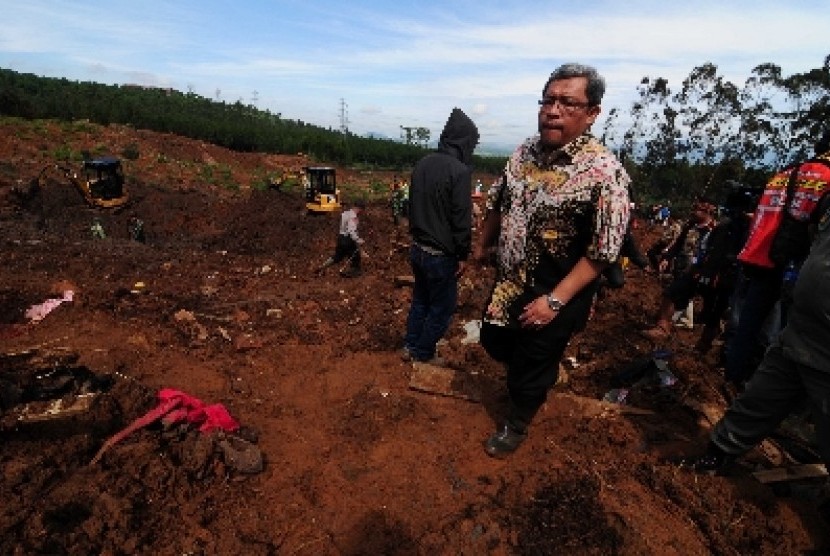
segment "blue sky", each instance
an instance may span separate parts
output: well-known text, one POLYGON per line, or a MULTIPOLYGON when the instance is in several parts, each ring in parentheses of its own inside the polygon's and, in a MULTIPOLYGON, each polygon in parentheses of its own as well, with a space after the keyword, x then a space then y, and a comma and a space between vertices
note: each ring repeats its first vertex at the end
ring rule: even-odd
POLYGON ((693 67, 711 61, 725 77, 740 86, 758 63, 774 62, 788 75, 819 67, 830 50, 830 8, 827 1, 634 1, 487 0, 443 2, 404 0, 376 1, 290 0, 225 2, 216 0, 124 1, 0 0, 0 67, 38 75, 112 84, 129 83, 173 88, 228 102, 239 101, 321 126, 339 128, 345 112, 349 129, 356 134, 376 133, 399 139, 401 126, 424 126, 437 138, 452 108, 458 106, 474 119, 481 132, 481 150, 510 148, 535 132, 538 97, 549 73, 561 63, 574 61, 594 65, 609 83, 602 110, 628 107, 643 76, 667 78, 675 91, 693 67))

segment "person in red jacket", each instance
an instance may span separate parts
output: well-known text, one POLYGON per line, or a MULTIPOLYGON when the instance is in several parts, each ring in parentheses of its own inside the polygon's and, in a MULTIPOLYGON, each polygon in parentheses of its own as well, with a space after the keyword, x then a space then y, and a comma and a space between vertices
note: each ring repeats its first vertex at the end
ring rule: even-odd
MULTIPOLYGON (((830 198, 824 197, 817 208, 816 235, 795 285, 789 319, 785 327, 766 352, 761 363, 741 394, 732 402, 724 415, 714 426, 705 452, 700 455, 675 459, 675 463, 699 473, 729 475, 736 460, 758 444, 778 427, 792 411, 807 401, 815 428, 816 442, 820 458, 830 469, 830 263, 830 198)), ((830 511, 829 501, 825 490, 825 507, 830 511)))
MULTIPOLYGON (((772 262, 770 249, 782 218, 787 188, 792 177, 794 181, 794 191, 789 208, 790 215, 799 220, 807 220, 814 216, 815 208, 830 186, 830 130, 815 145, 816 158, 781 170, 769 180, 754 213, 746 243, 738 257, 745 290, 734 335, 727 345, 725 353, 725 377, 736 389, 741 389, 744 383, 751 375, 763 348, 758 338, 766 320, 781 297, 785 266, 772 262)), ((795 269, 800 266, 803 260, 792 261, 795 269)))

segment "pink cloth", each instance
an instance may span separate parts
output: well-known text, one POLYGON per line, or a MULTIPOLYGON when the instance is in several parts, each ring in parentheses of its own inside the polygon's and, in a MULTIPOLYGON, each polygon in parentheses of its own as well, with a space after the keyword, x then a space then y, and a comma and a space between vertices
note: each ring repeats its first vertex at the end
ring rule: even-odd
POLYGON ((40 321, 51 312, 60 305, 65 302, 70 302, 73 300, 74 294, 73 290, 65 290, 62 298, 54 298, 48 299, 44 302, 38 305, 34 305, 27 309, 24 316, 28 319, 35 323, 40 321))

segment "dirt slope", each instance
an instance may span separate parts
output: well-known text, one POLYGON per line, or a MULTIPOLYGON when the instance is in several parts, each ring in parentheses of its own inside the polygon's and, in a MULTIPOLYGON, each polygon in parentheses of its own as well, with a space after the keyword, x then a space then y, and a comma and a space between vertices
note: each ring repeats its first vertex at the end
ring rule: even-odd
MULTIPOLYGON (((6 403, 0 426, 0 554, 793 554, 826 544, 827 525, 804 499, 780 496, 751 477, 750 470, 771 466, 768 454, 754 450, 733 478, 697 477, 660 462, 660 456, 701 442, 709 425, 701 412, 724 409, 714 362, 690 351, 698 331, 679 331, 667 346, 675 352, 668 365, 679 381, 673 387, 652 386, 631 391, 630 405, 652 413, 624 413, 597 406, 617 372, 654 350, 634 333, 655 309, 659 288, 655 277, 631 270, 626 288, 602 296, 590 325, 568 350, 576 362, 537 419, 527 443, 508 461, 489 460, 480 446, 504 410, 502 370, 475 343, 467 344, 462 324, 479 317, 492 275, 488 268, 470 274, 462 287, 461 305, 442 353, 481 394, 478 402, 420 392, 409 387, 412 368, 398 357, 410 292, 394 280, 409 273, 403 229, 395 229, 387 206, 371 204, 362 225, 368 253, 363 277, 341 279, 334 268, 322 278, 310 272, 333 250, 337 216, 307 216, 298 193, 250 188, 263 174, 308 163, 303 157, 236 153, 179 137, 129 129, 3 121, 0 140, 0 377, 41 400, 29 402, 30 413, 45 410, 58 397, 71 404, 83 388, 97 392, 88 411, 40 422, 20 421, 23 400, 6 403), (141 156, 127 164, 133 203, 118 214, 90 210, 72 189, 55 180, 27 211, 16 202, 11 189, 26 183, 60 149, 121 152, 132 145, 141 156), (90 461, 109 436, 157 404, 156 393, 164 387, 180 390, 210 404, 221 403, 266 461, 261 473, 241 474, 212 438, 191 427, 152 425, 127 437, 90 466, 90 461), (36 324, 28 323, 24 311, 71 288, 76 294, 36 324), (127 230, 132 215, 144 220, 147 243, 130 241, 127 230), (93 239, 88 226, 99 217, 108 238, 93 239), (206 178, 224 172, 225 184, 206 178)), ((341 171, 340 180, 361 189, 392 178, 390 174, 341 171)), ((646 245, 658 231, 639 229, 646 245)))

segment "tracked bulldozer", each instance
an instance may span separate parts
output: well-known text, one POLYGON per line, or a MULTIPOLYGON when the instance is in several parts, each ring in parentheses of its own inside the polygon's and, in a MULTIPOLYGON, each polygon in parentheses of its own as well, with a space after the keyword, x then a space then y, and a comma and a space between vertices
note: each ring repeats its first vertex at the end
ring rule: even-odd
POLYGON ((129 200, 123 169, 119 159, 111 156, 83 160, 79 169, 73 169, 60 164, 56 164, 45 167, 31 184, 33 188, 42 189, 45 185, 45 181, 50 172, 59 171, 78 190, 88 204, 93 207, 115 209, 125 206, 129 200))

